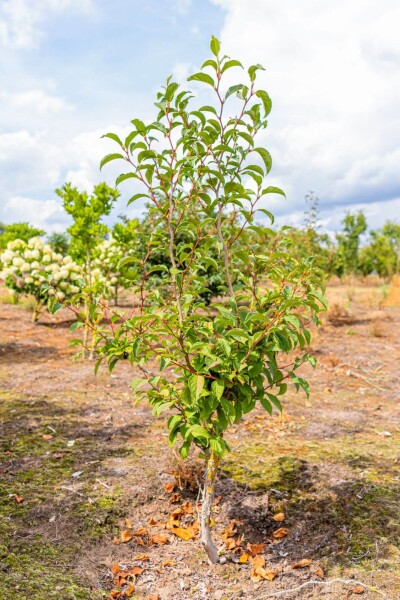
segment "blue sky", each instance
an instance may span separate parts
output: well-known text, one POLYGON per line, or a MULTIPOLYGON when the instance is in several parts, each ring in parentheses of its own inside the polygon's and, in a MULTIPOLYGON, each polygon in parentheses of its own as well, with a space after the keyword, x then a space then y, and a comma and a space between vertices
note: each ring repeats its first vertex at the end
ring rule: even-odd
MULTIPOLYGON (((303 220, 304 196, 311 188, 320 198, 322 224, 336 230, 346 210, 365 210, 372 227, 380 226, 386 218, 400 219, 400 114, 400 45, 398 33, 400 14, 397 0, 352 0, 322 1, 272 0, 143 0, 3 0, 0 10, 0 221, 9 222, 28 220, 48 231, 64 229, 68 223, 53 190, 67 180, 86 190, 104 178, 112 185, 115 169, 98 172, 99 159, 110 150, 109 142, 99 138, 106 130, 126 131, 132 117, 151 118, 156 90, 171 72, 181 82, 207 58, 210 34, 220 36, 225 52, 245 63, 261 62, 267 68, 260 81, 273 98, 273 110, 263 143, 273 154, 274 166, 269 182, 287 190, 287 200, 273 199, 268 202, 280 223, 299 224, 303 220)), ((130 192, 126 188, 114 216, 123 210, 133 216, 142 210, 138 207, 125 210, 124 203, 130 192)))

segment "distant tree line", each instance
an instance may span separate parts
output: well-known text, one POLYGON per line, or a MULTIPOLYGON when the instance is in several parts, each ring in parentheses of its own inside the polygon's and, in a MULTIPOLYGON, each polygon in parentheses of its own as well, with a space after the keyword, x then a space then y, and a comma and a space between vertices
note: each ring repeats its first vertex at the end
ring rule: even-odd
MULTIPOLYGON (((67 213, 72 216, 73 224, 64 232, 50 233, 45 240, 53 251, 64 256, 70 255, 83 269, 90 285, 92 269, 101 269, 113 288, 116 302, 119 286, 128 287, 136 272, 135 266, 149 253, 148 266, 165 264, 165 272, 158 270, 148 274, 147 286, 157 286, 163 293, 165 276, 170 266, 166 243, 164 254, 159 245, 155 248, 148 247, 149 232, 156 230, 161 239, 168 236, 149 209, 142 220, 128 218, 122 214, 111 228, 101 222, 103 217, 109 214, 118 197, 119 193, 102 182, 95 187, 91 196, 67 184, 56 191, 67 213), (118 270, 118 262, 129 256, 124 267, 118 270)), ((245 242, 259 246, 280 247, 293 253, 296 258, 313 257, 328 276, 335 275, 339 276, 376 274, 384 278, 389 278, 400 271, 400 224, 388 220, 380 229, 369 229, 364 212, 348 213, 343 217, 341 230, 333 234, 322 231, 319 222, 319 199, 311 192, 305 197, 306 207, 303 226, 274 229, 260 225, 253 228, 253 238, 245 242)), ((18 239, 28 242, 32 237, 44 237, 46 232, 25 222, 10 224, 0 224, 0 252, 4 250, 9 242, 18 239)), ((209 302, 212 296, 218 295, 221 278, 220 256, 209 256, 203 268, 207 272, 209 287, 203 294, 209 302)), ((185 245, 185 238, 176 240, 178 244, 185 245)), ((239 217, 233 212, 230 224, 239 217)), ((225 226, 229 228, 229 220, 225 226)))

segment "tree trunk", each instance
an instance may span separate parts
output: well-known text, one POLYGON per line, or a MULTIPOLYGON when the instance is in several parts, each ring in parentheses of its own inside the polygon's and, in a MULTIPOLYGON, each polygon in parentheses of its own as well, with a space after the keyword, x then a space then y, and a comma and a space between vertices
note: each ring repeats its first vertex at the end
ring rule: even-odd
POLYGON ((200 539, 209 559, 213 564, 220 562, 220 559, 217 548, 212 539, 210 525, 212 506, 214 494, 216 475, 217 475, 219 459, 215 453, 211 450, 207 458, 204 485, 202 493, 202 505, 200 519, 200 539))
POLYGON ((35 304, 33 311, 32 317, 32 321, 33 323, 37 323, 41 308, 41 302, 39 301, 38 300, 35 304))

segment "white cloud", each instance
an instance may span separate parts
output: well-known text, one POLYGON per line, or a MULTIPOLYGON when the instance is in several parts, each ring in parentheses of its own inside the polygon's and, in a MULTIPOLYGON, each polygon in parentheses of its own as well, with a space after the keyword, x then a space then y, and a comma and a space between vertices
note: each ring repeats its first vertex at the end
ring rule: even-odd
POLYGON ((394 202, 400 216, 400 190, 399 147, 400 114, 398 108, 400 101, 400 37, 398 33, 400 6, 397 0, 383 0, 379 4, 372 0, 335 1, 293 0, 277 3, 272 0, 212 0, 227 11, 221 35, 222 51, 248 65, 260 62, 268 69, 258 75, 258 83, 270 93, 273 103, 269 127, 262 141, 271 151, 274 161, 271 181, 286 189, 288 198, 287 203, 275 202, 279 214, 302 211, 302 199, 309 189, 314 189, 321 199, 321 210, 338 207, 343 214, 343 205, 394 202))
MULTIPOLYGON (((31 111, 42 116, 51 113, 56 113, 69 111, 73 110, 73 106, 60 97, 48 94, 41 90, 37 89, 12 94, 5 92, 0 92, 0 101, 5 103, 8 105, 8 109, 19 109, 31 111)), ((32 112, 30 112, 30 116, 32 119, 32 112)))
POLYGON ((56 231, 59 232, 65 231, 66 226, 69 221, 69 219, 62 207, 60 202, 54 199, 46 200, 39 200, 23 196, 13 196, 5 202, 4 212, 7 222, 19 222, 26 221, 36 227, 43 229, 48 233, 56 231))
POLYGON ((49 13, 58 13, 69 9, 87 12, 93 9, 93 5, 92 0, 3 0, 0 9, 0 46, 22 49, 27 49, 35 47, 43 35, 40 26, 49 13))

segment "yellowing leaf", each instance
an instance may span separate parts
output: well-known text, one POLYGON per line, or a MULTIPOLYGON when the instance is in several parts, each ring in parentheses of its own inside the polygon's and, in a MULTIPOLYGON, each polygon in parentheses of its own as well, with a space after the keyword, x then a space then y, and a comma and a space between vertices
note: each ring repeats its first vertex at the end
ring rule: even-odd
POLYGON ((283 522, 285 519, 285 514, 281 512, 282 513, 278 513, 273 516, 273 520, 277 522, 283 522))
POLYGON ((124 543, 129 542, 131 539, 132 541, 133 535, 131 531, 125 530, 126 531, 122 531, 120 535, 121 541, 124 543))
POLYGON ((265 548, 265 544, 252 544, 248 543, 247 546, 247 550, 251 553, 249 554, 255 555, 260 554, 265 548))
POLYGON ((288 530, 285 528, 279 528, 279 529, 273 532, 272 534, 274 538, 278 539, 286 537, 288 534, 288 530))
POLYGON ((144 554, 138 554, 133 557, 133 560, 142 561, 147 561, 149 560, 149 556, 150 555, 142 553, 144 554))
POLYGON ((254 556, 256 557, 251 558, 251 562, 254 568, 258 568, 266 566, 265 565, 265 558, 259 555, 254 556))
POLYGON ((310 559, 302 559, 292 564, 292 567, 293 569, 306 567, 312 564, 312 560, 310 559))
POLYGON ((174 527, 176 528, 171 528, 171 532, 178 537, 186 541, 193 539, 196 535, 190 529, 179 527, 174 527))
POLYGON ((249 553, 248 555, 245 551, 240 557, 239 559, 239 563, 243 564, 248 562, 249 558, 249 553))
POLYGON ((121 570, 118 563, 116 562, 114 562, 111 568, 112 573, 115 575, 121 570))
POLYGON ((159 533, 160 534, 155 534, 155 535, 151 537, 152 542, 156 544, 163 545, 167 543, 168 539, 167 535, 159 533))

